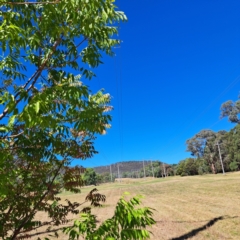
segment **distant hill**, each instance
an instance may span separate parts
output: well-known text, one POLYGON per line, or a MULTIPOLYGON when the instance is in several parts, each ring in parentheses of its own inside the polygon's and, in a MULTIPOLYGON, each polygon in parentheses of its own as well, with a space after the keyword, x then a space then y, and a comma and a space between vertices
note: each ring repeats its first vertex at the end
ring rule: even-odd
MULTIPOLYGON (((111 164, 112 173, 117 176, 118 168, 117 166, 119 165, 119 168, 120 174, 123 172, 139 171, 140 170, 143 168, 143 161, 128 161, 124 162, 120 162, 113 164, 111 164)), ((108 172, 110 172, 110 165, 106 165, 104 166, 94 167, 94 169, 96 172, 96 173, 100 174, 108 172)), ((144 164, 146 168, 152 162, 149 160, 144 160, 144 164)), ((155 160, 156 161, 151 161, 153 162, 157 161, 155 160)))

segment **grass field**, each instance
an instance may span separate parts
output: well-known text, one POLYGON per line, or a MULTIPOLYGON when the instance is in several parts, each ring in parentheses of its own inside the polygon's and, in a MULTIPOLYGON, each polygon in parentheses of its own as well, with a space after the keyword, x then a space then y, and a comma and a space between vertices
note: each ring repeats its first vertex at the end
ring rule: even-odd
MULTIPOLYGON (((107 196, 107 201, 102 208, 92 210, 97 216, 100 222, 112 216, 117 202, 121 195, 126 191, 130 192, 132 196, 140 194, 146 197, 142 200, 144 205, 156 209, 154 219, 158 222, 150 229, 153 234, 151 238, 155 240, 166 239, 170 239, 174 240, 183 239, 240 239, 240 172, 236 173, 229 173, 224 176, 220 174, 216 175, 210 175, 186 177, 170 177, 163 179, 156 179, 150 178, 138 180, 125 179, 120 183, 104 184, 97 187, 99 191, 107 196)), ((77 195, 76 194, 64 193, 61 195, 62 199, 68 198, 69 200, 82 202, 87 193, 94 187, 86 187, 82 189, 82 193, 77 195)), ((60 239, 67 239, 60 231, 60 239)), ((45 215, 39 214, 38 218, 44 219, 45 215)), ((48 235, 44 234, 32 238, 42 237, 48 235)), ((38 230, 44 232, 44 229, 38 230)))

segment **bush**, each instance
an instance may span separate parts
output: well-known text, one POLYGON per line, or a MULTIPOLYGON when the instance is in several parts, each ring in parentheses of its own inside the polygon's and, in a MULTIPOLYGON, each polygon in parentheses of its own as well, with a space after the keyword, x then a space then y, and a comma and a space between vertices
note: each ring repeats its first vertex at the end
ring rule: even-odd
POLYGON ((229 166, 232 172, 233 171, 237 171, 238 169, 238 164, 235 160, 234 162, 231 162, 229 166))

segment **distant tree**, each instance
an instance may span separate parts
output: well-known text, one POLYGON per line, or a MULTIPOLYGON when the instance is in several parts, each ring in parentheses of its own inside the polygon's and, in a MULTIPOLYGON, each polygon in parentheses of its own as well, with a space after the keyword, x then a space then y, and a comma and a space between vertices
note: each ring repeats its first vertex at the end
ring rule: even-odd
POLYGON ((178 164, 172 164, 173 175, 175 176, 176 175, 177 167, 178 164))
POLYGON ((195 159, 193 158, 188 158, 185 163, 185 172, 189 175, 196 175, 198 174, 197 163, 195 159))
POLYGON ((226 165, 227 170, 235 171, 236 170, 240 169, 240 117, 240 100, 234 101, 230 100, 225 102, 221 105, 221 118, 228 117, 228 120, 233 123, 237 123, 237 125, 226 134, 225 141, 224 141, 226 152, 226 165))
POLYGON ((83 179, 86 185, 95 185, 96 187, 98 180, 97 175, 94 169, 92 168, 87 168, 83 175, 83 179))
MULTIPOLYGON (((104 183, 109 182, 111 182, 111 176, 109 172, 106 172, 99 175, 103 176, 102 177, 102 179, 104 183)), ((112 174, 112 181, 114 181, 114 177, 112 174)))
POLYGON ((220 131, 216 133, 211 130, 202 130, 197 134, 186 142, 187 144, 187 151, 191 152, 193 156, 197 156, 199 158, 204 158, 208 163, 211 169, 212 173, 216 174, 218 170, 217 167, 219 164, 219 154, 218 150, 216 146, 217 142, 221 141, 226 131, 220 131))
POLYGON ((176 173, 177 175, 186 176, 193 175, 197 175, 198 173, 197 161, 195 159, 191 158, 187 158, 187 159, 180 161, 178 165, 176 173))
POLYGON ((239 170, 239 163, 235 161, 234 161, 230 163, 229 168, 230 166, 231 171, 235 171, 239 170))
POLYGON ((197 165, 197 170, 199 175, 207 174, 211 172, 211 169, 208 163, 205 159, 201 158, 199 158, 195 160, 197 165))
POLYGON ((173 165, 167 164, 165 164, 166 174, 166 176, 174 176, 174 170, 172 166, 173 165))
POLYGON ((133 178, 138 178, 138 172, 137 171, 133 171, 132 174, 133 178))
POLYGON ((184 173, 185 176, 184 167, 185 169, 185 161, 183 160, 181 160, 178 164, 177 166, 176 175, 182 175, 184 173))
POLYGON ((130 177, 130 173, 128 172, 123 172, 122 175, 123 178, 126 178, 130 177))
POLYGON ((234 171, 240 169, 240 124, 238 124, 226 134, 225 140, 224 143, 225 143, 226 159, 228 165, 227 167, 232 171, 234 171))
POLYGON ((235 102, 234 102, 231 100, 229 100, 222 104, 220 110, 221 108, 221 118, 228 117, 229 121, 233 123, 240 123, 240 117, 239 119, 240 111, 240 100, 238 100, 235 102))
POLYGON ((96 174, 97 176, 96 175, 97 183, 98 184, 105 182, 104 181, 103 176, 100 174, 96 174))

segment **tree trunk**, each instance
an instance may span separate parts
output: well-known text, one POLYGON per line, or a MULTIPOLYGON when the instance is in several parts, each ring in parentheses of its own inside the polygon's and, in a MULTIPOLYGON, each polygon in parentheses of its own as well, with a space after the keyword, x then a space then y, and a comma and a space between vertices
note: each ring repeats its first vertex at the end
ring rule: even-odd
POLYGON ((216 174, 216 169, 214 163, 211 163, 211 169, 213 174, 216 174))
POLYGON ((216 170, 214 163, 215 162, 214 159, 214 155, 212 154, 210 154, 210 160, 209 158, 210 167, 211 169, 213 174, 216 174, 217 173, 216 170))

